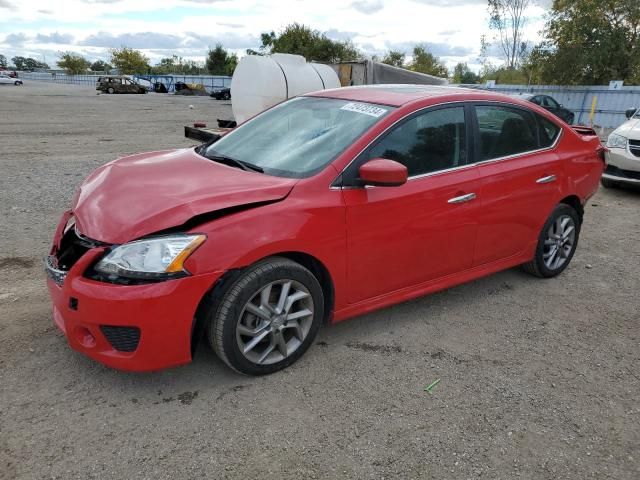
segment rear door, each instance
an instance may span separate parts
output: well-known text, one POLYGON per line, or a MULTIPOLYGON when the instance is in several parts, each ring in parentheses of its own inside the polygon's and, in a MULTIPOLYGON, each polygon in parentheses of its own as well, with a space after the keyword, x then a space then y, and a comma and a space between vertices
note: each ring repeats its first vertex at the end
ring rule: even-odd
POLYGON ((343 194, 345 201, 347 222, 349 301, 353 303, 441 277, 470 268, 472 264, 480 203, 476 196, 480 187, 476 168, 467 164, 470 134, 465 118, 468 114, 463 104, 449 107, 428 109, 412 115, 394 126, 353 162, 343 174, 343 194), (399 187, 360 187, 357 182, 357 168, 372 158, 385 158, 395 160, 407 166, 410 178, 406 184, 399 187))
POLYGON ((474 265, 481 265, 519 255, 531 248, 536 242, 541 228, 560 196, 564 173, 560 159, 552 148, 561 132, 560 127, 525 108, 501 103, 478 103, 472 108, 477 142, 476 156, 479 174, 482 184, 481 190, 482 206, 478 219, 478 233, 474 265))

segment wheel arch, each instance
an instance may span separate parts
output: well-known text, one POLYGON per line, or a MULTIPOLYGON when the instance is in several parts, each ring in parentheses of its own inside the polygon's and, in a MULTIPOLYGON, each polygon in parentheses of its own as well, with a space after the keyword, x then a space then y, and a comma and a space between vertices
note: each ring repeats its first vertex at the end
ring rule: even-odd
POLYGON ((584 208, 580 199, 577 195, 569 195, 561 200, 559 203, 565 204, 570 206, 575 209, 578 214, 579 219, 581 224, 583 222, 584 208))
POLYGON ((207 311, 215 305, 215 299, 220 298, 228 287, 233 284, 247 267, 271 257, 279 257, 286 258, 300 264, 309 270, 316 278, 321 286, 325 303, 323 324, 329 323, 333 313, 335 297, 334 281, 327 267, 317 258, 309 253, 298 251, 285 251, 271 254, 258 259, 240 268, 234 268, 226 271, 203 296, 196 310, 191 331, 190 345, 192 358, 206 330, 207 311))

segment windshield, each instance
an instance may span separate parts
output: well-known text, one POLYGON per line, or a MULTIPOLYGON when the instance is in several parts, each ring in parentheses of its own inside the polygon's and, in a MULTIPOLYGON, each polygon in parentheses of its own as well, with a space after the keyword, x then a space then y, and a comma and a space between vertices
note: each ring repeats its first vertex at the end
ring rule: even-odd
POLYGON ((199 153, 207 157, 229 157, 235 160, 259 167, 267 174, 278 176, 298 178, 310 176, 324 168, 370 127, 391 111, 394 107, 337 99, 310 97, 301 97, 290 100, 263 113, 229 133, 199 153))

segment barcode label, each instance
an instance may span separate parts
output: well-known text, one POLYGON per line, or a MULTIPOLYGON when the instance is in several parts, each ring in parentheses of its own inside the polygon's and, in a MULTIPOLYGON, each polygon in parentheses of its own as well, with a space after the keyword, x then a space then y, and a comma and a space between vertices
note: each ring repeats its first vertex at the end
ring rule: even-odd
POLYGON ((387 112, 386 109, 371 105, 359 103, 352 102, 344 105, 340 110, 344 110, 363 114, 371 116, 378 118, 387 112))

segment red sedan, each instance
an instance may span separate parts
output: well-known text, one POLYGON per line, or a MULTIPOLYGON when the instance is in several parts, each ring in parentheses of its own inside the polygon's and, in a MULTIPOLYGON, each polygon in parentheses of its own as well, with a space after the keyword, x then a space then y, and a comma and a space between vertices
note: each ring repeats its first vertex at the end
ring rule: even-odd
POLYGON ((113 161, 96 170, 79 188, 71 208, 60 221, 46 265, 54 319, 73 348, 109 366, 125 370, 155 370, 189 362, 203 335, 225 363, 242 374, 268 374, 292 364, 308 349, 322 323, 339 321, 519 265, 540 278, 557 276, 569 265, 578 243, 585 202, 596 190, 604 167, 603 148, 592 129, 569 126, 536 105, 497 94, 446 87, 390 86, 340 88, 295 98, 262 113, 215 142, 192 148, 139 154, 113 161))

